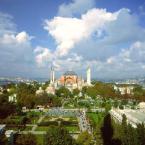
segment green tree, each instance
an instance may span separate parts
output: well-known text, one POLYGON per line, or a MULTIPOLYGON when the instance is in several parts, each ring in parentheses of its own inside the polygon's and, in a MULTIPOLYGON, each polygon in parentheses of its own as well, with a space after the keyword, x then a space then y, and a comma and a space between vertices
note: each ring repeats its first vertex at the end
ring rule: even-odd
POLYGON ((8 141, 3 131, 1 134, 0 132, 0 145, 7 145, 8 141))
POLYGON ((35 104, 36 99, 35 92, 36 92, 35 87, 34 85, 28 85, 24 83, 20 83, 17 88, 17 92, 18 104, 22 104, 20 105, 25 106, 28 108, 33 108, 35 104))
POLYGON ((12 114, 14 114, 16 110, 16 106, 12 103, 8 102, 7 96, 3 95, 1 95, 0 98, 0 119, 3 119, 7 117, 12 114))
POLYGON ((76 89, 73 89, 73 95, 75 96, 79 95, 80 91, 77 87, 76 89))
POLYGON ((36 104, 39 105, 48 105, 48 104, 50 101, 51 95, 50 98, 48 94, 44 92, 45 93, 40 94, 36 96, 36 104))
POLYGON ((57 90, 56 91, 56 95, 59 97, 66 98, 71 97, 72 94, 71 93, 69 89, 65 87, 61 87, 57 90))
POLYGON ((36 136, 32 134, 21 134, 23 135, 18 135, 16 138, 15 145, 37 145, 36 136))
POLYGON ((85 145, 92 145, 93 144, 92 141, 93 137, 92 139, 92 135, 91 135, 86 131, 84 132, 83 132, 78 136, 77 140, 78 144, 85 145))
POLYGON ((136 135, 137 141, 137 145, 145 145, 145 128, 144 124, 138 124, 137 127, 136 132, 137 130, 137 137, 136 135))
POLYGON ((121 140, 117 138, 113 138, 114 136, 114 130, 112 125, 111 118, 110 114, 107 114, 104 119, 104 122, 102 127, 101 128, 101 133, 103 141, 103 145, 121 145, 121 140))
POLYGON ((45 89, 49 86, 50 82, 51 81, 47 81, 47 83, 46 81, 44 85, 42 85, 42 89, 45 90, 47 90, 45 89))
POLYGON ((111 122, 111 118, 110 114, 107 114, 104 119, 104 122, 102 127, 101 128, 101 132, 103 140, 103 145, 111 145, 112 141, 113 133, 113 127, 111 122))
POLYGON ((128 139, 127 135, 128 137, 128 132, 127 119, 125 115, 126 114, 123 114, 122 119, 122 125, 121 123, 122 127, 121 138, 123 145, 128 145, 128 139))
POLYGON ((88 87, 86 90, 86 94, 94 99, 96 98, 97 94, 97 90, 93 87, 88 87))
POLYGON ((50 126, 47 132, 46 137, 46 145, 77 145, 76 141, 71 137, 69 133, 65 128, 58 126, 50 126))

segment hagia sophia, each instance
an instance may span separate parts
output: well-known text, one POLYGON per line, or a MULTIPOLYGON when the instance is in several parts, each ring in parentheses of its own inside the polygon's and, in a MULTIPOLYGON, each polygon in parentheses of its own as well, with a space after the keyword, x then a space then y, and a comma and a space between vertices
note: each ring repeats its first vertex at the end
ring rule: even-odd
POLYGON ((91 84, 91 70, 88 66, 86 73, 87 80, 86 81, 81 77, 77 75, 74 71, 66 71, 59 79, 55 79, 55 72, 53 68, 51 68, 50 75, 50 83, 48 88, 47 86, 46 92, 49 93, 55 94, 55 89, 57 89, 63 86, 69 89, 70 91, 77 88, 81 90, 82 88, 82 87, 86 86, 90 86, 91 84))

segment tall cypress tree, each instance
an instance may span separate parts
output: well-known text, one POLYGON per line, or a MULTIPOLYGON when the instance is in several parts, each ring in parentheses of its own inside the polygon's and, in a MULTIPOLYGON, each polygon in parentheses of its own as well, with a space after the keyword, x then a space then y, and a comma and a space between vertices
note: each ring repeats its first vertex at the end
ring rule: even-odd
POLYGON ((128 145, 128 136, 127 138, 128 134, 127 121, 127 119, 125 115, 126 114, 123 114, 122 119, 122 127, 121 138, 123 145, 128 145))
POLYGON ((137 127, 136 131, 137 133, 137 144, 140 145, 145 145, 145 128, 144 124, 138 124, 137 127))

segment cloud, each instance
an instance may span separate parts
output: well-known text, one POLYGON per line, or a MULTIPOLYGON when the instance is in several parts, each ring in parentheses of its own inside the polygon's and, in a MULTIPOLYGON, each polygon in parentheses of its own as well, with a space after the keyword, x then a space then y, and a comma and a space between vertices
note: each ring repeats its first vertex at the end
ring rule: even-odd
POLYGON ((63 3, 63 4, 59 6, 58 15, 64 17, 73 17, 75 15, 81 15, 81 14, 86 12, 88 9, 92 9, 95 5, 95 0, 72 0, 72 2, 67 4, 65 3, 63 3))
POLYGON ((11 15, 0 13, 0 69, 1 67, 0 75, 7 75, 11 76, 22 75, 22 76, 25 74, 30 75, 30 70, 34 69, 34 67, 35 61, 34 63, 33 49, 31 45, 31 40, 33 37, 29 35, 26 31, 18 32, 15 23, 14 23, 11 15))
POLYGON ((115 12, 110 12, 104 9, 93 8, 92 1, 85 0, 85 4, 90 2, 90 7, 89 4, 83 7, 81 4, 83 1, 79 0, 75 0, 71 2, 73 3, 64 4, 59 7, 59 15, 50 20, 49 19, 45 19, 43 27, 48 33, 55 41, 56 48, 45 47, 38 44, 32 47, 32 36, 28 34, 26 30, 19 32, 16 25, 13 21, 13 17, 8 14, 0 13, 0 67, 1 69, 0 74, 14 75, 37 76, 43 77, 48 76, 48 67, 52 64, 59 75, 65 71, 70 69, 76 71, 80 75, 86 76, 86 69, 89 65, 92 69, 92 76, 95 78, 123 78, 139 76, 143 76, 145 73, 145 31, 144 27, 140 25, 140 17, 135 14, 131 13, 130 9, 123 8, 115 12), (63 14, 67 12, 67 15, 63 14), (81 7, 83 9, 78 9, 81 7))
POLYGON ((144 17, 145 13, 145 3, 143 3, 143 4, 138 7, 138 8, 140 15, 143 15, 144 17))
POLYGON ((85 71, 88 65, 92 68, 93 77, 102 78, 120 78, 135 77, 140 74, 142 77, 145 71, 144 50, 144 44, 145 30, 140 24, 139 17, 131 13, 129 9, 123 8, 115 12, 108 12, 103 9, 92 9, 79 17, 81 18, 75 17, 71 18, 61 17, 55 17, 51 20, 45 20, 44 27, 53 38, 56 42, 57 47, 53 51, 47 48, 45 48, 43 52, 38 52, 36 56, 40 56, 41 60, 39 64, 43 63, 43 59, 44 57, 48 64, 50 60, 59 72, 63 72, 68 69, 75 70, 81 74, 85 75, 85 71), (44 51, 45 52, 49 54, 45 55, 44 51), (46 51, 45 49, 47 49, 50 51, 46 51))
POLYGON ((29 39, 30 41, 32 37, 24 31, 23 31, 19 33, 16 33, 16 35, 14 34, 6 34, 8 33, 2 34, 4 35, 0 37, 0 43, 4 45, 5 43, 5 45, 8 44, 14 44, 15 45, 24 43, 28 43, 29 41, 29 39))
POLYGON ((50 20, 45 20, 44 27, 44 29, 48 31, 50 35, 54 38, 58 46, 57 45, 56 51, 56 55, 60 56, 67 55, 67 54, 69 51, 71 49, 79 42, 84 39, 88 39, 94 32, 99 32, 99 36, 101 31, 101 30, 106 23, 116 20, 117 16, 117 13, 112 13, 108 12, 104 9, 92 9, 87 12, 87 13, 82 15, 80 19, 78 18, 73 18, 55 17, 54 19, 50 20))
POLYGON ((0 36, 4 34, 12 34, 16 32, 16 26, 14 22, 13 21, 13 17, 11 15, 4 13, 0 12, 0 28, 1 32, 0 30, 0 36))
POLYGON ((46 65, 48 62, 51 63, 53 59, 53 55, 51 51, 47 48, 44 48, 40 46, 37 46, 35 50, 34 51, 35 55, 36 55, 35 59, 38 65, 38 66, 43 67, 41 66, 46 66, 46 65))

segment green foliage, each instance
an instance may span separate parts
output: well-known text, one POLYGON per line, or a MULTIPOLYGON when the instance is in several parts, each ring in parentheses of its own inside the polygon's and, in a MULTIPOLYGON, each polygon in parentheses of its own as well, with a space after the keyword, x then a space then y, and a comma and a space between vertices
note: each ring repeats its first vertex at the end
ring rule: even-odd
POLYGON ((35 99, 36 99, 35 95, 36 89, 34 85, 28 85, 24 83, 20 83, 17 88, 17 93, 18 103, 22 105, 23 106, 25 106, 29 108, 33 108, 35 104, 35 99))
POLYGON ((94 98, 97 96, 97 89, 96 89, 93 87, 88 87, 86 90, 86 94, 91 97, 94 98))
POLYGON ((18 135, 16 138, 15 145, 37 145, 36 136, 32 134, 21 134, 23 135, 18 135))
POLYGON ((106 98, 113 98, 117 96, 118 96, 120 95, 116 92, 114 90, 112 86, 112 84, 109 84, 100 82, 96 82, 94 85, 94 86, 87 87, 83 87, 82 90, 83 95, 85 94, 93 98, 94 99, 98 96, 100 96, 106 98))
POLYGON ((49 145, 47 144, 52 145, 77 145, 76 141, 73 139, 65 128, 58 126, 50 126, 47 133, 46 138, 46 144, 49 145))
POLYGON ((78 144, 83 145, 93 145, 92 140, 93 139, 92 136, 93 135, 91 135, 86 131, 84 132, 83 132, 78 136, 77 140, 78 144))
POLYGON ((50 82, 51 81, 47 81, 47 83, 46 81, 44 85, 42 85, 42 89, 45 90, 47 90, 45 89, 49 86, 50 82))
POLYGON ((64 87, 60 87, 57 91, 56 89, 56 94, 58 97, 67 98, 72 96, 71 92, 69 91, 70 90, 64 87))
POLYGON ((101 133, 103 141, 103 145, 121 145, 121 140, 118 138, 113 138, 114 134, 114 129, 112 123, 111 117, 110 114, 107 114, 104 118, 103 126, 101 128, 101 133))
POLYGON ((0 145, 7 145, 8 140, 7 139, 4 133, 4 130, 1 134, 0 132, 0 145))
POLYGON ((137 133, 136 137, 137 139, 137 145, 145 145, 145 128, 144 124, 138 124, 137 127, 137 131, 136 129, 137 133))
POLYGON ((3 95, 0 95, 0 119, 3 119, 9 116, 10 115, 15 113, 16 107, 13 103, 8 102, 7 96, 3 95))
POLYGON ((101 83, 103 82, 99 82, 97 83, 96 83, 94 87, 97 91, 97 95, 101 95, 103 97, 115 97, 117 95, 113 88, 111 84, 101 83))
POLYGON ((73 90, 73 96, 75 96, 79 95, 80 91, 80 90, 76 88, 76 89, 73 90))
POLYGON ((43 93, 41 94, 40 94, 36 96, 36 100, 34 101, 36 101, 36 105, 48 105, 48 104, 50 101, 51 96, 50 98, 47 93, 43 93))
POLYGON ((137 85, 134 89, 133 91, 134 95, 133 94, 134 99, 142 101, 145 101, 145 91, 142 87, 142 86, 137 85))

